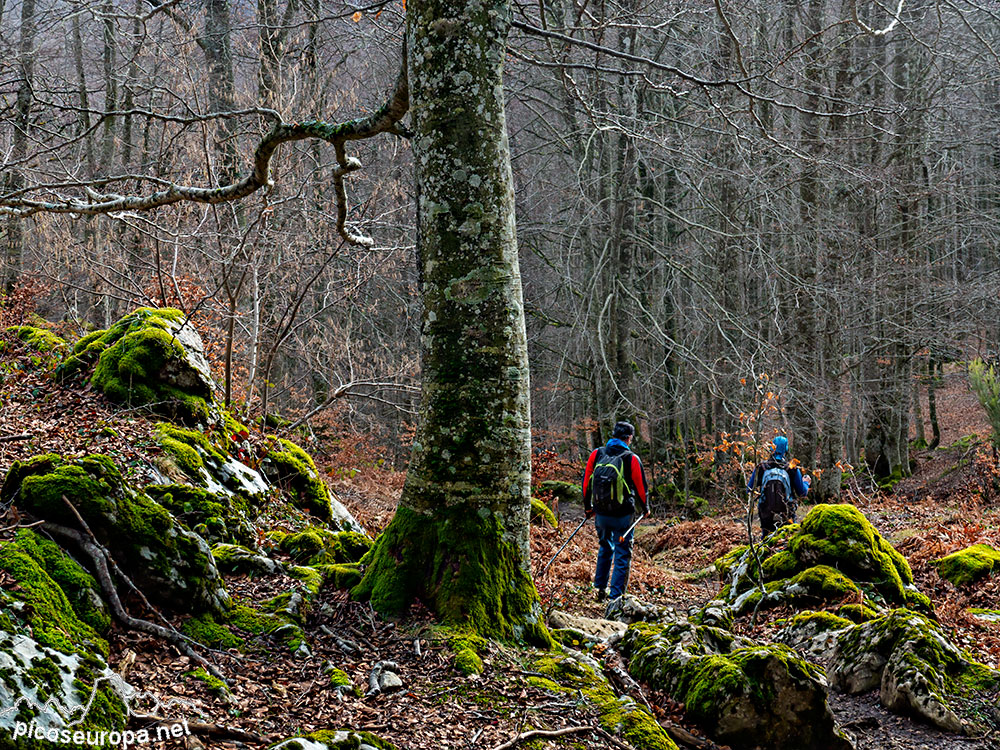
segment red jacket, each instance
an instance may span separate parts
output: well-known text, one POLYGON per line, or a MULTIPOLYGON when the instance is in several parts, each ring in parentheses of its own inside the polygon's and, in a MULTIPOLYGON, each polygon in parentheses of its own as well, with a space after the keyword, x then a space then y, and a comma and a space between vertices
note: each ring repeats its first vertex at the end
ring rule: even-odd
MULTIPOLYGON (((629 496, 623 506, 623 511, 617 515, 626 516, 634 513, 632 498, 638 500, 640 512, 645 513, 647 509, 647 483, 642 465, 638 456, 632 453, 630 460, 624 461, 623 472, 626 486, 629 490, 629 496)), ((583 484, 583 499, 585 511, 590 511, 592 507, 592 495, 591 478, 598 454, 602 449, 610 455, 619 455, 626 452, 631 452, 622 440, 613 439, 608 441, 607 445, 594 450, 589 457, 584 473, 583 484)))

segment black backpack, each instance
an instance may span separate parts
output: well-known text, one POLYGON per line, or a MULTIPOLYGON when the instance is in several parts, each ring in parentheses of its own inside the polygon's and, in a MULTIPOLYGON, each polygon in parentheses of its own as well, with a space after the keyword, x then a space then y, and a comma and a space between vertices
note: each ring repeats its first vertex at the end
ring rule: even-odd
POLYGON ((625 462, 631 459, 632 453, 628 451, 618 454, 609 454, 604 448, 600 447, 591 476, 591 489, 594 510, 598 513, 618 516, 631 502, 631 492, 625 480, 625 462))

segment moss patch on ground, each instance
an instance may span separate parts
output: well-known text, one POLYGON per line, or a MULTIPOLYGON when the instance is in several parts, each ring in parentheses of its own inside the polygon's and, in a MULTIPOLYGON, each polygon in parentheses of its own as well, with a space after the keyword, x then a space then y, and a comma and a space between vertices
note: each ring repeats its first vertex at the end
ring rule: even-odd
POLYGON ((978 544, 932 561, 941 577, 958 586, 966 585, 982 579, 990 575, 996 570, 1000 571, 1000 552, 987 544, 978 544))
POLYGON ((40 353, 57 352, 68 348, 67 341, 46 328, 30 326, 13 326, 5 330, 30 348, 40 353))

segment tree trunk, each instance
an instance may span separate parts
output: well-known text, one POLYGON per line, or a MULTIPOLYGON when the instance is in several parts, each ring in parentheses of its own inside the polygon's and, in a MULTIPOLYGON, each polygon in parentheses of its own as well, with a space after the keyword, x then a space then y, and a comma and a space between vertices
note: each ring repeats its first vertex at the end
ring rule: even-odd
POLYGON ((445 623, 470 627, 485 635, 549 642, 538 598, 529 571, 530 418, 527 349, 514 219, 514 196, 505 121, 502 66, 510 12, 507 0, 410 0, 407 15, 408 70, 417 194, 417 250, 424 310, 421 335, 422 385, 420 419, 399 509, 375 547, 364 578, 353 594, 370 598, 376 610, 389 615, 401 613, 418 598, 445 623))
MULTIPOLYGON (((16 97, 13 134, 11 142, 10 162, 14 164, 5 181, 8 191, 18 190, 25 184, 23 173, 23 161, 26 156, 33 95, 34 48, 36 33, 35 0, 24 0, 21 9, 21 21, 19 47, 19 69, 20 76, 16 97)), ((6 277, 4 281, 4 291, 8 294, 13 290, 21 271, 24 241, 23 223, 11 218, 7 223, 6 249, 6 277)))

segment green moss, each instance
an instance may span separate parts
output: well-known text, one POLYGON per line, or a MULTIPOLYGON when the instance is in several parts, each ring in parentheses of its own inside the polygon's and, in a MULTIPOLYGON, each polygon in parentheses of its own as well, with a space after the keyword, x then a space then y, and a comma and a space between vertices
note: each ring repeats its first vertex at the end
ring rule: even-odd
POLYGON ((842 629, 855 624, 850 620, 827 611, 810 611, 800 613, 786 620, 779 620, 777 624, 794 628, 802 627, 807 625, 818 633, 842 629))
POLYGON ((245 640, 235 635, 224 625, 218 623, 211 614, 202 614, 188 619, 180 627, 181 631, 202 645, 212 648, 227 649, 231 648, 242 649, 245 644, 245 640))
POLYGON ((809 565, 820 563, 834 566, 856 580, 868 580, 890 602, 901 603, 905 601, 904 585, 913 584, 912 572, 908 563, 874 528, 856 507, 846 504, 835 505, 821 504, 814 507, 802 522, 800 532, 790 540, 789 547, 800 562, 809 565))
POLYGON ((62 589, 30 553, 38 548, 30 535, 23 533, 13 540, 0 541, 0 568, 18 584, 0 591, 0 601, 9 607, 12 600, 23 603, 17 614, 25 620, 30 629, 32 637, 39 643, 67 654, 79 652, 96 651, 106 657, 108 653, 108 645, 95 629, 78 617, 62 589))
POLYGON ((372 547, 372 541, 362 534, 355 532, 332 532, 315 526, 311 526, 299 532, 283 536, 279 542, 279 549, 288 554, 295 560, 311 565, 320 564, 345 564, 358 562, 372 547))
POLYGON ((617 696, 609 684, 588 666, 568 657, 544 656, 530 661, 530 669, 551 678, 530 678, 532 684, 557 692, 582 694, 599 712, 598 722, 603 729, 620 738, 633 747, 645 750, 677 750, 677 746, 669 737, 651 714, 628 696, 617 696))
POLYGON ((286 621, 272 613, 263 612, 241 604, 237 604, 231 609, 228 619, 230 624, 253 635, 267 635, 282 625, 286 621))
POLYGON ((715 568, 721 577, 728 576, 733 566, 739 562, 745 552, 750 548, 747 544, 733 549, 722 557, 717 559, 714 563, 715 568))
POLYGON ((107 633, 111 625, 111 619, 102 599, 99 586, 94 578, 87 572, 57 544, 29 530, 18 531, 16 539, 22 550, 33 558, 59 586, 65 594, 78 618, 103 636, 107 633))
POLYGON ((353 687, 353 682, 351 679, 346 673, 339 669, 334 668, 330 670, 330 684, 339 687, 353 687))
POLYGON ((546 524, 552 528, 558 528, 558 521, 554 513, 545 503, 538 499, 533 497, 531 500, 531 522, 537 524, 546 524))
POLYGON ((150 597, 188 611, 194 608, 222 611, 229 601, 205 542, 176 523, 167 510, 143 493, 136 492, 127 485, 110 458, 98 455, 71 459, 49 454, 13 464, 0 492, 0 502, 16 502, 18 507, 36 517, 72 528, 79 528, 78 520, 63 498, 71 498, 75 507, 101 543, 114 547, 118 562, 150 597))
POLYGON ((361 583, 362 575, 360 568, 357 564, 321 564, 313 567, 323 576, 325 582, 335 588, 349 590, 361 583))
POLYGON ((230 695, 230 690, 225 682, 211 675, 204 669, 200 667, 196 669, 185 673, 184 676, 195 680, 204 684, 208 692, 212 695, 219 698, 223 698, 230 695))
POLYGON ((453 664, 456 670, 467 676, 474 674, 482 674, 484 667, 483 662, 479 655, 470 649, 466 648, 455 651, 453 664))
POLYGON ((992 574, 995 569, 1000 570, 1000 552, 987 544, 978 544, 933 561, 940 576, 958 586, 965 585, 975 582, 992 574))
POLYGON ((29 326, 14 326, 6 329, 8 333, 12 334, 30 348, 38 352, 44 353, 65 350, 68 346, 66 341, 48 329, 29 326))
POLYGON ((262 467, 272 482, 281 486, 290 494, 296 506, 311 513, 322 520, 329 521, 333 518, 330 491, 321 478, 310 456, 297 445, 287 439, 278 439, 270 450, 266 453, 265 462, 262 467))
POLYGON ((369 555, 364 580, 351 591, 356 598, 369 598, 377 611, 390 616, 401 615, 411 602, 419 597, 446 625, 471 630, 485 636, 500 639, 523 639, 552 648, 532 579, 521 565, 521 552, 506 537, 502 520, 490 512, 474 513, 464 506, 442 509, 432 518, 401 506, 369 555))
POLYGON ((212 542, 229 542, 252 544, 256 539, 256 534, 249 518, 249 507, 245 500, 225 494, 215 494, 191 485, 170 484, 166 485, 150 485, 145 488, 146 493, 190 529, 197 529, 199 534, 212 542))
POLYGON ((818 565, 807 569, 798 574, 790 580, 793 585, 797 584, 805 589, 806 595, 830 601, 837 600, 849 595, 856 595, 859 591, 858 587, 848 578, 837 570, 825 565, 818 565))
POLYGON ((793 554, 785 549, 765 559, 762 568, 763 574, 765 580, 773 580, 788 577, 794 575, 799 563, 793 554))
POLYGON ((873 608, 865 604, 852 604, 840 605, 836 611, 838 615, 848 619, 855 623, 858 623, 873 619, 879 616, 879 612, 873 608))
POLYGON ((717 629, 681 623, 665 625, 638 623, 629 627, 621 643, 630 673, 683 704, 687 715, 719 742, 779 748, 819 747, 846 747, 839 739, 826 703, 824 671, 806 662, 786 646, 776 644, 735 648, 734 636, 720 637, 717 629), (785 703, 794 705, 795 720, 790 720, 785 703))
POLYGON ((290 566, 286 571, 289 576, 303 583, 306 589, 310 594, 314 595, 318 594, 324 583, 324 576, 322 572, 315 567, 301 566, 290 566))
POLYGON ((153 411, 189 424, 210 422, 210 404, 213 400, 212 385, 204 378, 184 377, 184 387, 178 387, 172 380, 172 373, 185 358, 186 352, 174 335, 186 318, 180 310, 140 308, 122 318, 106 331, 96 332, 81 340, 74 348, 74 356, 65 362, 59 374, 64 378, 82 370, 97 360, 91 383, 111 400, 131 406, 149 406, 153 411))

